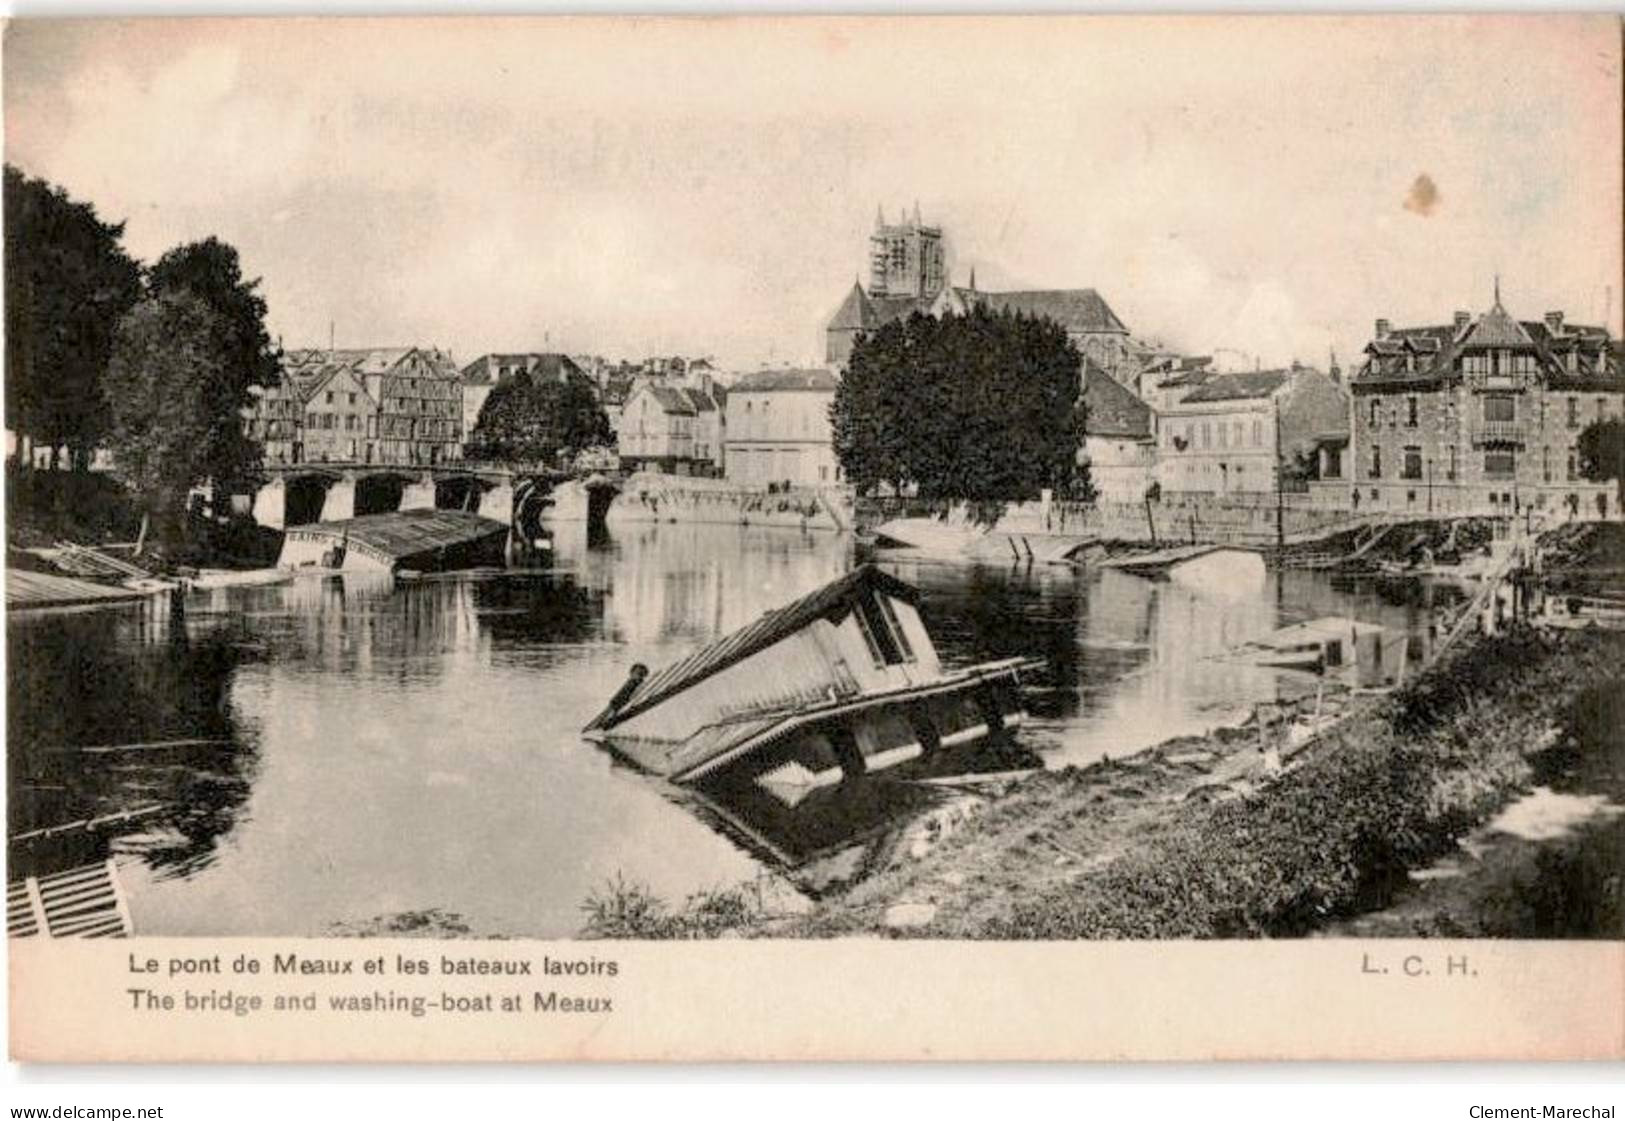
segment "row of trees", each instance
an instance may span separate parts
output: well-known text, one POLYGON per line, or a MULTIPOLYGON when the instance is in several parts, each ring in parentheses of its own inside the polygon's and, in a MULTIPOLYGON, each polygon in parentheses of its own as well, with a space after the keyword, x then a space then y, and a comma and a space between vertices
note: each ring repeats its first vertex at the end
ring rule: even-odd
POLYGON ((964 316, 935 317, 917 314, 888 324, 858 339, 831 408, 834 447, 847 478, 862 491, 884 484, 931 499, 1005 501, 1035 498, 1044 487, 1075 495, 1087 492, 1087 471, 1076 463, 1085 432, 1080 376, 1081 356, 1063 328, 1049 319, 976 308, 964 316))
POLYGON ((259 462, 259 447, 242 433, 241 413, 252 401, 251 387, 275 385, 280 360, 265 327, 266 304, 257 291, 258 281, 243 278, 237 250, 213 237, 174 248, 148 268, 135 261, 122 247, 123 223, 104 223, 91 205, 71 199, 61 189, 8 165, 4 171, 6 336, 5 408, 8 424, 25 442, 50 448, 50 466, 84 469, 97 447, 111 450, 117 474, 156 512, 178 511, 189 488, 207 479, 228 488, 252 475, 259 462))

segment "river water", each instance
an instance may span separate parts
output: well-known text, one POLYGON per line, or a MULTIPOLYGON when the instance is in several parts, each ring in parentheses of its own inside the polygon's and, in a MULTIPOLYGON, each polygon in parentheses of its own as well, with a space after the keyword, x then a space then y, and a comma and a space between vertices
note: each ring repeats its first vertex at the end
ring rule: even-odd
MULTIPOLYGON (((771 873, 812 891, 861 875, 866 861, 936 799, 935 788, 880 779, 836 816, 802 826, 750 821, 748 810, 701 803, 621 763, 577 734, 638 662, 658 667, 849 569, 856 561, 849 536, 716 526, 628 526, 590 544, 582 527, 562 529, 553 564, 492 579, 322 580, 193 594, 178 617, 159 605, 15 615, 7 621, 11 834, 130 809, 157 808, 97 838, 112 846, 137 932, 155 935, 316 935, 360 927, 373 918, 439 909, 479 934, 555 937, 579 931, 583 898, 617 875, 671 900, 771 873), (86 754, 80 749, 178 740, 209 742, 86 754)), ((924 614, 946 663, 961 664, 1016 654, 1046 658, 1019 742, 1040 765, 1082 764, 1243 717, 1253 704, 1314 689, 1313 680, 1216 658, 1230 646, 1291 622, 1343 614, 1424 634, 1435 588, 1290 571, 1269 576, 1261 593, 1217 598, 1118 572, 996 568, 882 559, 885 568, 922 587, 924 614)))

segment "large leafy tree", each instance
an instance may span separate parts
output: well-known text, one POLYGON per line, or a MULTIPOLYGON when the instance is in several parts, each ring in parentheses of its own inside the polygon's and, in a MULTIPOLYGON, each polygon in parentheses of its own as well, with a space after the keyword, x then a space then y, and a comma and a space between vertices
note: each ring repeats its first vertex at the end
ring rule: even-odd
POLYGON ((551 462, 562 452, 574 452, 613 442, 613 433, 590 379, 577 375, 538 378, 523 370, 490 391, 465 446, 467 458, 544 462, 551 462))
POLYGON ((145 298, 118 325, 107 375, 111 428, 109 443, 114 455, 115 472, 162 522, 172 522, 183 509, 189 488, 215 477, 213 457, 221 442, 220 428, 236 420, 222 417, 210 406, 221 381, 231 378, 228 353, 219 345, 224 331, 219 317, 202 299, 185 292, 172 292, 145 298))
POLYGON ((280 356, 265 327, 266 303, 258 291, 259 279, 244 279, 237 249, 211 237, 170 250, 149 270, 148 287, 151 296, 188 295, 202 302, 212 313, 213 347, 217 362, 196 367, 206 381, 196 388, 196 404, 203 412, 202 446, 198 452, 207 477, 220 487, 229 487, 252 475, 260 463, 260 446, 246 436, 240 419, 252 402, 251 388, 275 386, 279 376, 280 356))
POLYGON ((884 481, 900 489, 913 484, 923 497, 987 501, 1026 500, 1048 487, 1067 493, 1087 485, 1076 464, 1084 433, 1079 353, 1060 326, 1045 318, 976 309, 966 316, 911 316, 907 321, 891 323, 858 340, 830 410, 835 448, 847 477, 864 490, 884 481))
POLYGON ((1576 449, 1581 473, 1587 480, 1599 482, 1610 480, 1616 481, 1618 491, 1618 505, 1625 512, 1625 419, 1616 417, 1591 423, 1579 435, 1576 449))
POLYGON ((68 447, 72 464, 82 468, 106 432, 107 402, 102 385, 118 320, 140 297, 140 268, 120 245, 123 223, 104 223, 89 204, 73 201, 59 188, 7 165, 4 170, 5 255, 5 408, 7 425, 22 435, 50 445, 54 468, 59 447, 68 447))

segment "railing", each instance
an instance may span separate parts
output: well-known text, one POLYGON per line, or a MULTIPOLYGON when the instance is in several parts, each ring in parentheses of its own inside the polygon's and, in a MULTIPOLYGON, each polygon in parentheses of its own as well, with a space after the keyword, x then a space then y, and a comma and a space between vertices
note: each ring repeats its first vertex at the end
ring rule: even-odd
POLYGON ((1523 426, 1516 421, 1480 421, 1475 424, 1471 433, 1472 442, 1477 445, 1492 444, 1513 444, 1522 445, 1525 441, 1523 426))

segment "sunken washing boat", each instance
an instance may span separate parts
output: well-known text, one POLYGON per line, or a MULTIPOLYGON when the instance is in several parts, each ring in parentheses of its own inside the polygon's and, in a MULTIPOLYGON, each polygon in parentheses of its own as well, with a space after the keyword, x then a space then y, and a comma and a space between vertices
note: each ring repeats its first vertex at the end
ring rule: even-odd
POLYGON ((1001 738, 1024 720, 1019 676, 1044 663, 1015 657, 946 671, 919 616, 917 589, 867 564, 758 619, 730 635, 651 675, 638 665, 604 711, 586 726, 583 733, 655 774, 680 784, 694 784, 726 772, 731 781, 744 776, 788 806, 851 778, 931 759, 938 751, 1001 738))

